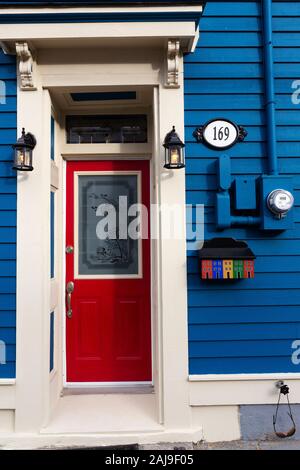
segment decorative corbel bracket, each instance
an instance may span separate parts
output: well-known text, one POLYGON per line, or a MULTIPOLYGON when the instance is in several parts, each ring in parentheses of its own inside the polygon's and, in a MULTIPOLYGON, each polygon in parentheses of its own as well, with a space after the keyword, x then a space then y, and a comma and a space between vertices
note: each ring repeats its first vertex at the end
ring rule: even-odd
POLYGON ((180 88, 179 81, 179 68, 180 46, 180 41, 177 39, 169 39, 167 45, 166 71, 166 75, 165 86, 168 88, 180 88))
POLYGON ((16 43, 16 52, 19 62, 20 87, 20 89, 25 91, 27 90, 32 91, 37 89, 34 84, 33 63, 33 58, 27 42, 21 43, 16 43))

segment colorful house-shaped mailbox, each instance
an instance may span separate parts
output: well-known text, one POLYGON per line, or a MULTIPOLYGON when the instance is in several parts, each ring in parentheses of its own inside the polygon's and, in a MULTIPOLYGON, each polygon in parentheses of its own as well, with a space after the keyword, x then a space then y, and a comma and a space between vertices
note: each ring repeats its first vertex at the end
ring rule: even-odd
POLYGON ((199 252, 199 256, 201 268, 201 279, 211 279, 216 280, 221 279, 225 280, 236 279, 241 279, 245 278, 249 279, 254 277, 254 262, 255 256, 251 250, 245 242, 235 240, 231 238, 215 238, 205 242, 202 249, 199 252))

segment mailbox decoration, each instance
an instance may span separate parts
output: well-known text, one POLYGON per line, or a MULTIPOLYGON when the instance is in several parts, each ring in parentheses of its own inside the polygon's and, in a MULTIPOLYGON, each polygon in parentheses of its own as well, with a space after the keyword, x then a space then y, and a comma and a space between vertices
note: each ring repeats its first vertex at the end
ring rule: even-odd
POLYGON ((245 241, 239 241, 232 238, 215 238, 204 242, 205 243, 200 251, 199 249, 199 256, 202 280, 214 280, 247 279, 254 278, 254 261, 256 257, 245 241))

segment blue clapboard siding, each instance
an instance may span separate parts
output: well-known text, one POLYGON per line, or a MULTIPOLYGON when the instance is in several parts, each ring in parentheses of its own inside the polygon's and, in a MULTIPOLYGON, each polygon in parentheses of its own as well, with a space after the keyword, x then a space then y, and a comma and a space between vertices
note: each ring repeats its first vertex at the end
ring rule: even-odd
POLYGON ((192 135, 194 128, 215 117, 226 117, 246 127, 249 133, 245 141, 226 151, 231 157, 233 175, 250 175, 255 178, 268 169, 267 162, 266 134, 264 102, 264 80, 260 2, 244 2, 208 1, 200 24, 201 34, 195 53, 185 56, 185 98, 186 190, 187 204, 205 204, 205 239, 221 235, 246 240, 257 256, 255 279, 229 284, 201 282, 196 251, 189 251, 187 257, 189 320, 189 369, 192 374, 300 372, 300 366, 291 364, 292 341, 300 338, 300 106, 292 103, 291 96, 297 87, 292 83, 300 77, 300 4, 296 2, 273 2, 273 14, 276 103, 279 167, 281 173, 295 175, 295 229, 271 234, 247 227, 232 228, 222 232, 216 231, 214 220, 214 199, 216 188, 216 161, 220 153, 196 143, 192 135))
POLYGON ((1 92, 5 87, 5 101, 1 96, 0 105, 0 341, 4 341, 6 345, 6 364, 0 364, 0 378, 15 378, 16 322, 16 300, 15 296, 16 290, 16 175, 12 168, 12 164, 13 152, 11 146, 16 139, 16 65, 14 56, 6 55, 0 50, 0 68, 1 92))

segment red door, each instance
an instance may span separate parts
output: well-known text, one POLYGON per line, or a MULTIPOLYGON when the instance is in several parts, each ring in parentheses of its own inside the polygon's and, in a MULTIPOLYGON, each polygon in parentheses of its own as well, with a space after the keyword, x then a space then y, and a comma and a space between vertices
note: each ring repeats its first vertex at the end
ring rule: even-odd
POLYGON ((151 318, 150 295, 150 239, 145 234, 149 229, 149 210, 138 211, 136 204, 142 203, 144 208, 149 209, 149 161, 73 161, 67 163, 66 253, 66 330, 67 382, 151 382, 151 318), (140 236, 142 226, 143 237, 140 236))

